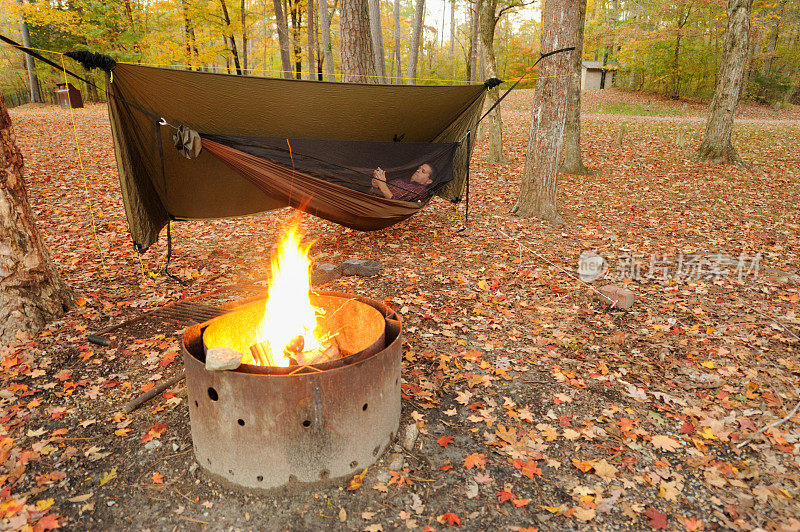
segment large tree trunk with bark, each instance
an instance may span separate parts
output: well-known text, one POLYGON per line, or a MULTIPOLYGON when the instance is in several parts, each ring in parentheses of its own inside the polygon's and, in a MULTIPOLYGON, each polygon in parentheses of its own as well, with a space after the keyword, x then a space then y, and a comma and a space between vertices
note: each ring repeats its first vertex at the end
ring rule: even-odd
POLYGON ((394 0, 394 14, 393 12, 394 23, 395 71, 395 84, 402 84, 401 50, 400 33, 400 0, 394 0))
POLYGON ((696 153, 698 159, 719 163, 732 164, 742 167, 746 166, 735 150, 731 138, 735 113, 742 87, 743 74, 747 56, 750 27, 750 17, 753 0, 727 0, 727 22, 723 50, 717 75, 715 93, 710 108, 704 137, 696 153))
MULTIPOLYGON (((28 74, 28 80, 30 97, 30 101, 36 103, 41 103, 42 101, 38 78, 35 73, 35 62, 34 57, 28 54, 25 54, 26 69, 28 74)), ((23 47, 31 47, 31 42, 28 25, 23 15, 20 22, 20 27, 23 47)), ((23 0, 17 0, 20 5, 23 5, 23 0)))
POLYGON ((200 71, 199 56, 199 52, 196 43, 195 33, 192 21, 189 12, 188 0, 181 0, 181 4, 184 23, 184 32, 187 61, 187 65, 191 70, 193 63, 193 57, 197 62, 196 68, 200 71))
POLYGON ((0 346, 14 339, 18 331, 28 332, 37 330, 52 319, 60 315, 72 304, 72 293, 61 280, 36 230, 23 178, 23 159, 15 139, 4 97, 0 93, 0 346))
POLYGON ((370 31, 369 14, 367 0, 341 0, 340 22, 341 32, 340 40, 341 44, 341 59, 342 81, 346 82, 369 83, 376 84, 378 81, 370 31))
MULTIPOLYGON (((486 61, 486 78, 497 77, 496 61, 493 44, 495 30, 498 19, 496 15, 497 0, 484 0, 480 16, 480 38, 486 61)), ((486 129, 488 133, 489 145, 488 160, 493 163, 503 163, 502 138, 502 125, 500 107, 498 106, 491 111, 486 118, 486 129)), ((488 91, 487 105, 491 107, 499 100, 500 94, 499 87, 495 87, 488 91)))
POLYGON ((282 5, 282 0, 273 0, 273 4, 275 15, 279 41, 283 77, 291 80, 292 76, 291 55, 287 20, 282 5))
POLYGON ((321 32, 323 48, 323 61, 325 66, 326 78, 327 81, 336 81, 330 34, 330 15, 328 9, 327 0, 318 0, 318 5, 320 17, 321 32))
POLYGON ((414 25, 412 35, 409 52, 408 79, 409 84, 416 84, 420 43, 425 7, 425 0, 416 0, 415 15, 414 25))
POLYGON ((378 74, 381 83, 386 83, 386 66, 383 35, 380 12, 380 0, 368 0, 370 27, 376 66, 378 74))
MULTIPOLYGON (((520 216, 533 216, 559 225, 563 223, 556 206, 556 200, 559 166, 564 138, 569 75, 573 60, 571 54, 559 53, 541 60, 534 96, 532 118, 520 196, 512 212, 520 216)), ((574 45, 577 32, 578 0, 546 0, 542 16, 541 52, 546 53, 557 49, 574 45)))
POLYGON ((580 121, 581 101, 582 48, 583 46, 586 5, 587 0, 577 0, 579 5, 575 49, 572 53, 572 68, 569 79, 568 95, 565 128, 564 153, 564 161, 561 169, 563 173, 586 175, 592 173, 583 163, 581 153, 581 125, 580 121))

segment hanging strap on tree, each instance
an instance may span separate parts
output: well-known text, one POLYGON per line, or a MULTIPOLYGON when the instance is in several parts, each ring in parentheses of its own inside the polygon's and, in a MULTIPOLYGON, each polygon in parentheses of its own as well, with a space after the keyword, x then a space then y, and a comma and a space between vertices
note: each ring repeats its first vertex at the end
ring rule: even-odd
MULTIPOLYGON (((515 82, 481 117, 478 121, 478 124, 512 91, 528 74, 527 72, 515 82)), ((545 53, 540 53, 540 56, 531 68, 535 67, 541 60, 549 56, 562 52, 574 50, 575 46, 571 46, 545 53)), ((503 82, 497 78, 491 78, 485 82, 487 89, 491 89, 503 82)))

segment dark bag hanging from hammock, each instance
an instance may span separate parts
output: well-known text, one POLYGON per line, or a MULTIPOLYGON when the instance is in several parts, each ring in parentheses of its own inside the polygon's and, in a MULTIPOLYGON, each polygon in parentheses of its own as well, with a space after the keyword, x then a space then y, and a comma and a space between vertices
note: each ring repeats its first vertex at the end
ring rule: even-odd
POLYGON ((108 82, 109 107, 123 197, 134 242, 141 251, 157 240, 160 229, 171 219, 201 219, 239 216, 290 206, 358 230, 380 229, 401 221, 419 211, 434 194, 456 202, 462 195, 472 145, 462 141, 476 123, 484 103, 485 85, 413 86, 350 84, 249 77, 147 67, 119 63, 108 82), (389 200, 373 186, 373 173, 378 166, 386 172, 386 180, 396 197, 389 200), (422 164, 430 165, 433 181, 423 189, 409 179, 422 164))

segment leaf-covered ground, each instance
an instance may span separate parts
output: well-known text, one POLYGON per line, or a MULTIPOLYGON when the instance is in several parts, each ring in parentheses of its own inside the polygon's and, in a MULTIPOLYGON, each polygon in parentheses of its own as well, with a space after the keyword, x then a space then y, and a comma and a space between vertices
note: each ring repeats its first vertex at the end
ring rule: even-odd
POLYGON ((704 106, 691 102, 683 114, 650 117, 638 111, 656 106, 684 112, 682 103, 614 91, 587 94, 583 125, 585 162, 597 172, 589 176, 561 176, 559 200, 566 226, 558 228, 507 214, 516 199, 528 135, 532 92, 513 93, 504 112, 506 160, 503 164, 487 164, 485 143, 478 143, 473 161, 469 231, 456 235, 464 208, 437 200, 411 220, 380 232, 361 234, 307 216, 302 222, 313 244, 313 259, 332 263, 348 258, 376 258, 384 267, 377 278, 345 277, 324 286, 335 291, 357 292, 392 305, 404 315, 403 426, 417 425, 420 434, 410 452, 397 446, 348 490, 348 482, 292 494, 250 494, 222 487, 207 477, 192 457, 185 386, 179 385, 128 416, 121 414, 122 405, 151 386, 180 372, 179 331, 155 320, 118 330, 109 348, 89 344, 85 336, 175 300, 221 290, 205 300, 214 303, 241 296, 228 288, 267 278, 267 259, 287 210, 238 220, 175 223, 172 271, 188 281, 185 286, 156 273, 163 263, 164 238, 139 261, 130 244, 117 181, 106 109, 93 106, 75 113, 51 107, 28 107, 11 111, 26 165, 29 196, 53 261, 79 298, 74 310, 35 334, 0 347, 0 529, 800 530, 800 414, 789 415, 800 400, 800 120, 797 111, 745 106, 733 141, 753 172, 696 162, 690 158, 704 123, 685 115, 701 116, 704 106), (630 311, 607 310, 573 276, 582 251, 596 251, 608 261, 608 276, 637 293, 630 311), (637 117, 604 113, 603 108, 636 109, 637 117))

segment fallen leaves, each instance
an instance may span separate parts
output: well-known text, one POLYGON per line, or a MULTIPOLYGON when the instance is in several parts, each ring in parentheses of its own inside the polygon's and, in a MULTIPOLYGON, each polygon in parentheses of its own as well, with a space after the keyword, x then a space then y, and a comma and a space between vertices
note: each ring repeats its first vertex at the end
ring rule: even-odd
POLYGON ((661 435, 656 435, 651 438, 652 445, 658 449, 670 452, 673 452, 679 449, 681 446, 680 442, 671 438, 667 436, 661 435))
POLYGON ((486 455, 483 453, 473 453, 466 457, 464 461, 464 465, 467 469, 471 469, 475 467, 481 469, 485 469, 486 459, 485 461, 486 455))

